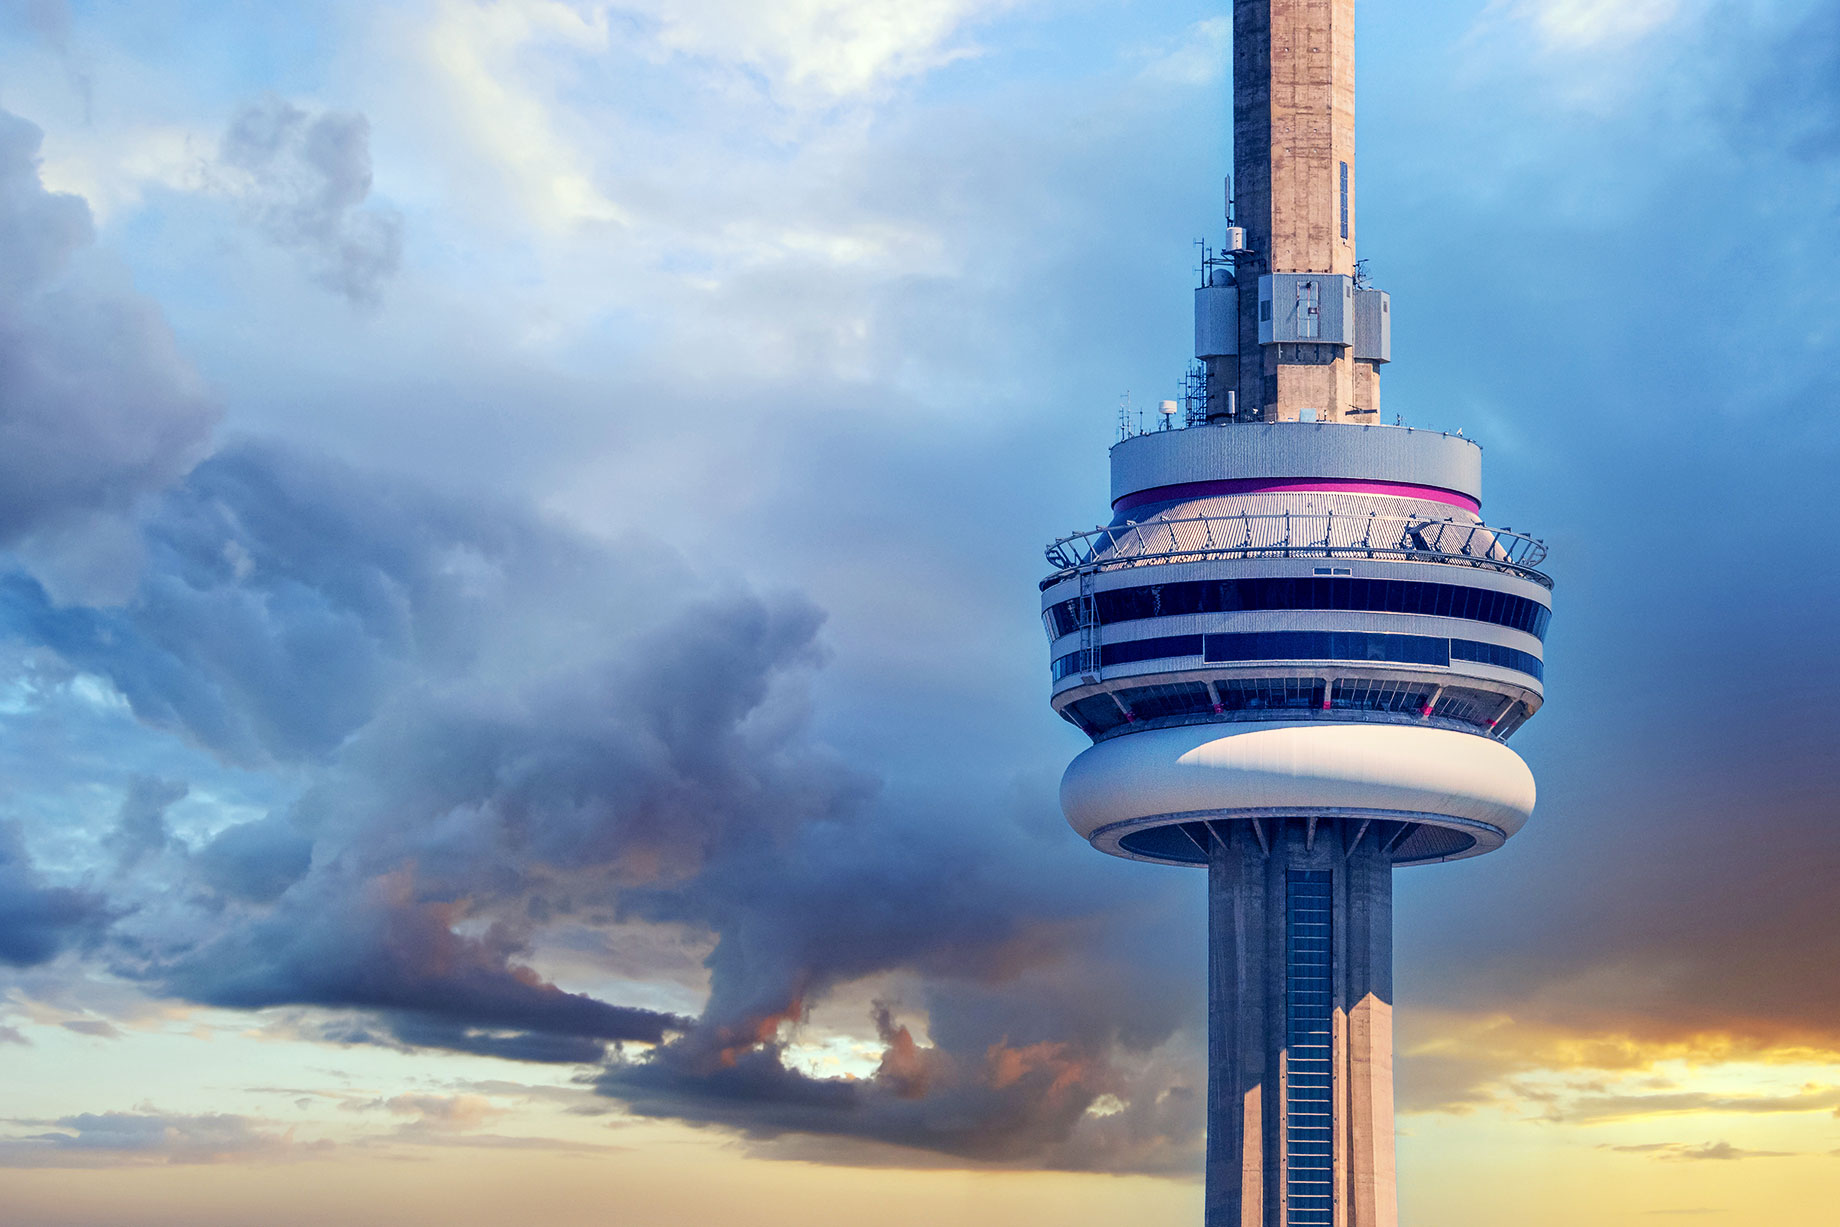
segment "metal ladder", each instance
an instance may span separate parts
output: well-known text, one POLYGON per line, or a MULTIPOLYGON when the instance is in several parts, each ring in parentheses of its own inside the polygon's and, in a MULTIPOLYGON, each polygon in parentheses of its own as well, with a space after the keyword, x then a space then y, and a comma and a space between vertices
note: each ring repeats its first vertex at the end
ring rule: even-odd
POLYGON ((1096 607, 1095 585, 1097 569, 1089 565, 1079 569, 1080 591, 1078 610, 1080 637, 1080 667, 1083 682, 1091 684, 1101 681, 1100 650, 1100 630, 1096 607))

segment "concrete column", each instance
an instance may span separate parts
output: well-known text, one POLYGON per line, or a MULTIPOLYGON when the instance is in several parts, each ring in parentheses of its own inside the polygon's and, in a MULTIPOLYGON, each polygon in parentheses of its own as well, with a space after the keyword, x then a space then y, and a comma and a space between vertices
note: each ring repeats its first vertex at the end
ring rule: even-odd
POLYGON ((1348 959, 1340 981, 1348 1004, 1347 1043, 1344 1080, 1348 1089, 1346 1125, 1338 1131, 1346 1148, 1346 1163, 1338 1166, 1349 1227, 1398 1227, 1395 1161, 1392 1004, 1392 867, 1371 836, 1348 857, 1345 872, 1345 903, 1348 959))
POLYGON ((1347 348, 1306 344, 1259 345, 1257 277, 1263 273, 1353 274, 1355 262, 1354 0, 1234 0, 1234 162, 1238 224, 1245 226, 1254 258, 1240 265, 1239 403, 1241 420, 1295 420, 1306 407, 1329 421, 1378 404, 1373 388, 1359 386, 1347 348), (1347 228, 1343 230, 1342 167, 1348 167, 1347 228))
POLYGON ((1209 857, 1209 1068, 1205 1227, 1287 1227, 1285 1125, 1288 1012, 1287 882, 1295 869, 1331 873, 1331 1004, 1334 1011, 1334 1227, 1397 1227, 1392 1090, 1391 864, 1375 831, 1350 848, 1358 825, 1332 819, 1284 821, 1267 820, 1259 831, 1246 821, 1215 822, 1209 857))
POLYGON ((1262 1227, 1265 1223, 1264 1157, 1270 1100, 1265 1066, 1274 1043, 1268 1036, 1268 944, 1266 856, 1248 823, 1216 823, 1209 859, 1209 1063, 1205 1227, 1262 1227))

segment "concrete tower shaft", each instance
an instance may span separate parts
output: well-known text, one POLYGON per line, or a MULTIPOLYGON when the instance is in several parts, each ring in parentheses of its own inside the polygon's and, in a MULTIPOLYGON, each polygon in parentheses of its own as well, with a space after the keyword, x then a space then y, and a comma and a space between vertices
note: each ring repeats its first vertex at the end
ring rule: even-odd
POLYGON ((1251 249, 1262 258, 1261 272, 1353 275, 1356 256, 1352 202, 1355 135, 1353 0, 1235 0, 1233 23, 1233 125, 1237 223, 1246 228, 1251 249), (1349 208, 1345 228, 1341 207, 1341 169, 1349 168, 1349 208))
POLYGON ((1360 838, 1359 825, 1338 819, 1299 819, 1265 824, 1217 823, 1208 826, 1209 964, 1209 1114, 1205 1222, 1210 1227, 1260 1227, 1269 1223, 1394 1224, 1396 1196, 1392 1070, 1392 862, 1380 843, 1360 838), (1280 1085, 1285 1093, 1278 1103, 1265 1090, 1280 1085))
POLYGON ((1234 254, 1236 341, 1231 354, 1198 354, 1206 370, 1208 417, 1218 422, 1321 420, 1376 423, 1379 410, 1378 367, 1388 360, 1389 301, 1356 276, 1354 0, 1234 0, 1233 31, 1235 225, 1245 233, 1243 248, 1234 254))

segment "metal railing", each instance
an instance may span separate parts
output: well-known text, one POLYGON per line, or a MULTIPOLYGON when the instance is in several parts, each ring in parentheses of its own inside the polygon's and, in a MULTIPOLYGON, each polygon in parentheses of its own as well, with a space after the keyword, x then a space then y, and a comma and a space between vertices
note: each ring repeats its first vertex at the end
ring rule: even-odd
POLYGON ((1070 534, 1045 547, 1048 562, 1057 569, 1043 587, 1084 571, 1102 571, 1172 562, 1266 557, 1390 559, 1476 567, 1516 575, 1551 588, 1552 580, 1536 569, 1548 554, 1543 542, 1524 534, 1465 521, 1400 516, 1336 514, 1332 513, 1269 513, 1152 520, 1070 534))

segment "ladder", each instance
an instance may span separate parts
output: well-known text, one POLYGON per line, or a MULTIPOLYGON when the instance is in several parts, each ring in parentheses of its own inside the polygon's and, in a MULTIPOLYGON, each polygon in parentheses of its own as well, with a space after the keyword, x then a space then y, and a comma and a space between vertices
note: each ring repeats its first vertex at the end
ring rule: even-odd
POLYGON ((1078 607, 1078 615, 1080 635, 1080 667, 1083 682, 1091 684, 1101 681, 1100 648, 1100 632, 1095 593, 1096 567, 1089 565, 1079 568, 1080 592, 1078 607))

